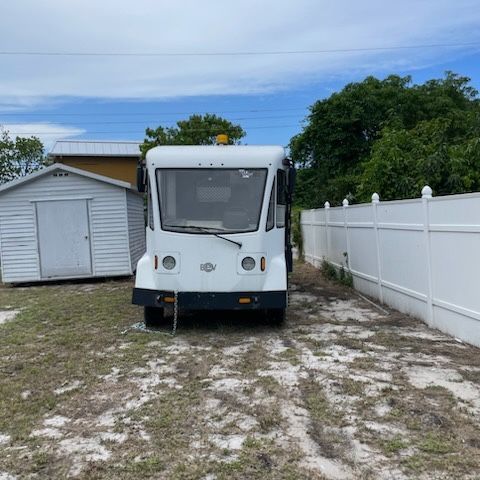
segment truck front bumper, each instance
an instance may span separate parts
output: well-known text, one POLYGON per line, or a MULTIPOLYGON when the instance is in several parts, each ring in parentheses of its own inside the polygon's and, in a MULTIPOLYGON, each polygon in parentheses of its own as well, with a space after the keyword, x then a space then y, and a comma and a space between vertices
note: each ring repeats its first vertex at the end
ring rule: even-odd
MULTIPOLYGON (((178 307, 181 308, 195 310, 246 310, 269 309, 284 309, 287 305, 287 291, 263 291, 261 292, 178 292, 178 307)), ((164 307, 173 304, 174 292, 168 291, 161 291, 146 289, 134 288, 133 293, 132 304, 155 307, 164 307)))

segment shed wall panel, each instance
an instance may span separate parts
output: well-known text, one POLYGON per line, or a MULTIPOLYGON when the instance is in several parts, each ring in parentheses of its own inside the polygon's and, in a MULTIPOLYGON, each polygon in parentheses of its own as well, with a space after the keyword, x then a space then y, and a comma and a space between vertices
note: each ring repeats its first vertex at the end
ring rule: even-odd
POLYGON ((0 257, 3 281, 10 282, 19 282, 40 279, 38 256, 36 230, 34 211, 33 204, 18 205, 17 209, 9 208, 5 211, 2 210, 2 203, 0 203, 0 257))
POLYGON ((146 248, 145 231, 144 206, 144 201, 142 196, 131 192, 127 192, 127 201, 128 223, 130 250, 132 270, 136 270, 136 265, 145 252, 146 248))
POLYGON ((124 188, 113 185, 72 173, 64 174, 60 171, 56 171, 7 191, 0 196, 0 251, 2 266, 2 277, 5 282, 19 282, 40 280, 39 260, 35 210, 35 201, 50 200, 58 200, 61 209, 61 199, 83 198, 88 200, 93 272, 93 276, 127 275, 132 273, 128 233, 128 219, 124 188))

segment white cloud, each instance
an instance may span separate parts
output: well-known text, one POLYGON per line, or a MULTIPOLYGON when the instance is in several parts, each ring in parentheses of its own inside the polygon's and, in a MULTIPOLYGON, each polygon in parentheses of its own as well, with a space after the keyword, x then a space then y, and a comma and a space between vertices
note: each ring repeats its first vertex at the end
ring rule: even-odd
POLYGON ((13 123, 0 123, 0 128, 7 131, 11 137, 27 137, 36 136, 41 140, 47 152, 50 150, 56 140, 82 135, 85 131, 85 130, 75 127, 66 126, 53 123, 40 122, 36 123, 23 123, 19 124, 13 123))
MULTIPOLYGON (((119 52, 198 52, 332 49, 477 41, 480 12, 477 0, 404 0, 400 2, 381 0, 338 0, 334 2, 327 0, 206 0, 202 2, 179 0, 173 2, 150 0, 69 0, 18 0, 3 4, 0 22, 0 50, 119 52)), ((347 77, 354 72, 383 74, 397 64, 407 69, 458 56, 462 49, 426 49, 377 52, 283 56, 195 57, 0 57, 0 104, 28 103, 67 96, 114 98, 165 98, 181 96, 270 92, 324 78, 347 77)))

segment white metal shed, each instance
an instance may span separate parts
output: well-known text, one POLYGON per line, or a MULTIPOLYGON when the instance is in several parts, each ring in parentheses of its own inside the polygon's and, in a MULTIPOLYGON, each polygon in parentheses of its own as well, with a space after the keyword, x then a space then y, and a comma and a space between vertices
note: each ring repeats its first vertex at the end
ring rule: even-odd
POLYGON ((138 261, 145 251, 145 236, 143 196, 129 183, 92 173, 62 164, 55 164, 37 172, 0 186, 0 253, 2 280, 6 283, 13 283, 80 278, 130 275, 134 272, 138 261))

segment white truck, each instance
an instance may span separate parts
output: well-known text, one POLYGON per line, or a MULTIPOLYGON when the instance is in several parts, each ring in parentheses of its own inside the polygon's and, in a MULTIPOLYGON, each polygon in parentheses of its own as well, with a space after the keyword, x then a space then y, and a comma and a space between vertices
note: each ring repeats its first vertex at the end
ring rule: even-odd
POLYGON ((146 325, 153 325, 161 321, 166 306, 173 306, 176 313, 179 308, 197 310, 261 310, 275 323, 283 322, 287 302, 288 273, 292 268, 292 250, 290 242, 290 210, 295 174, 295 169, 281 146, 248 146, 226 145, 225 135, 220 137, 216 146, 160 146, 147 151, 145 166, 139 169, 139 189, 147 192, 146 252, 137 264, 133 303, 144 307, 146 325))

